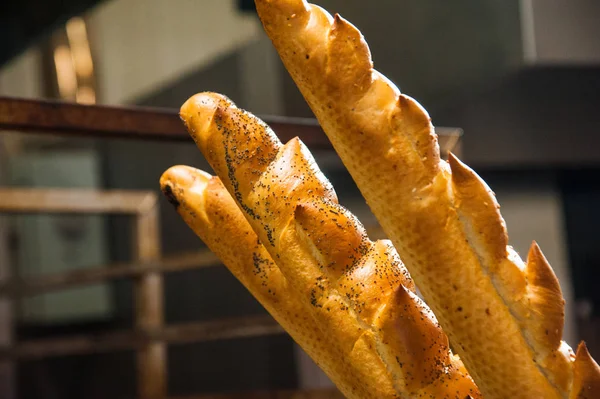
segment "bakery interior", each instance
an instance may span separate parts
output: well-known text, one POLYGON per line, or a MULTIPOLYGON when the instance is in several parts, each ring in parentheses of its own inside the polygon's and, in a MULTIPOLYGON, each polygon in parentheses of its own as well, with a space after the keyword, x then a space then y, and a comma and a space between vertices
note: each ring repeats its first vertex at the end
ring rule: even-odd
MULTIPOLYGON (((162 398, 340 398, 329 380, 190 230, 159 191, 158 178, 170 165, 185 164, 211 171, 179 121, 177 110, 191 95, 204 90, 223 93, 241 107, 265 118, 283 138, 301 137, 335 187, 341 203, 356 213, 375 239, 384 235, 348 173, 321 131, 262 28, 251 0, 8 0, 0 3, 0 310, 0 398, 144 398, 144 381, 163 381, 162 398), (149 375, 138 355, 148 347, 134 331, 144 317, 150 318, 165 355, 149 375), (153 220, 143 220, 139 208, 150 207, 153 220)), ((317 4, 350 20, 365 34, 377 68, 428 110, 439 133, 442 150, 454 152, 480 174, 496 194, 507 225, 511 244, 522 255, 536 239, 558 275, 566 302, 565 341, 585 340, 593 357, 600 357, 600 215, 600 3, 590 0, 391 1, 319 0, 317 4)))

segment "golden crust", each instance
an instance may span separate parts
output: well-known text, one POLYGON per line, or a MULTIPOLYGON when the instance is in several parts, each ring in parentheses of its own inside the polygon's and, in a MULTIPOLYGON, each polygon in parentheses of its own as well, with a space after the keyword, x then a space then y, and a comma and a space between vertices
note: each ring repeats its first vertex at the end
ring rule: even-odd
POLYGON ((532 243, 527 259, 526 277, 528 282, 528 288, 531 292, 529 296, 530 300, 530 311, 534 314, 530 317, 539 319, 532 326, 539 328, 539 332, 532 334, 536 337, 545 337, 539 348, 548 347, 557 349, 560 345, 564 323, 564 302, 559 282, 550 265, 536 242, 532 243))
POLYGON ((593 399, 598 397, 598 392, 600 392, 600 367, 591 356, 584 342, 581 342, 578 348, 574 364, 574 370, 573 387, 569 399, 593 399))
MULTIPOLYGON (((347 360, 365 379, 370 378, 369 386, 378 391, 376 397, 429 397, 435 391, 438 398, 480 397, 478 390, 459 359, 451 353, 446 338, 430 310, 416 296, 409 276, 389 242, 372 242, 367 238, 363 227, 349 211, 339 205, 333 189, 316 165, 312 156, 300 140, 294 139, 283 146, 264 124, 223 97, 212 93, 200 93, 183 104, 180 114, 190 133, 238 205, 296 295, 304 299, 309 305, 309 312, 323 333, 335 336, 336 346, 347 360)), ((344 384, 334 380, 343 392, 350 392, 344 384)))
POLYGON ((568 398, 573 376, 572 352, 562 341, 563 298, 553 272, 547 262, 534 250, 530 267, 525 264, 507 244, 506 229, 493 193, 475 173, 453 156, 447 164, 440 159, 436 136, 428 114, 416 101, 400 93, 397 87, 373 68, 368 46, 357 28, 339 16, 332 17, 322 9, 303 0, 256 0, 257 10, 265 28, 287 69, 310 106, 386 233, 390 237, 430 306, 486 398, 568 398))
POLYGON ((452 184, 455 206, 460 209, 468 220, 470 225, 479 233, 473 236, 477 241, 477 245, 484 249, 494 261, 494 265, 506 258, 508 241, 505 225, 499 211, 500 207, 490 189, 476 173, 451 153, 448 158, 452 174, 452 184))
POLYGON ((344 210, 339 204, 329 201, 315 201, 311 202, 301 202, 295 208, 293 217, 296 223, 295 227, 302 231, 298 234, 304 245, 314 248, 313 255, 324 265, 329 279, 335 282, 351 269, 370 249, 371 244, 362 225, 352 214, 344 210), (325 217, 328 213, 333 216, 325 217), (330 245, 334 242, 338 245, 330 245))
POLYGON ((295 295, 289 284, 246 220, 235 202, 218 178, 193 168, 185 166, 174 166, 165 172, 160 181, 161 189, 174 205, 182 218, 189 226, 220 259, 231 272, 305 351, 337 385, 347 398, 391 398, 391 384, 374 373, 366 373, 361 368, 360 362, 352 363, 353 357, 361 358, 359 349, 351 356, 341 350, 335 331, 329 332, 319 328, 311 314, 308 304, 301 298, 295 295))

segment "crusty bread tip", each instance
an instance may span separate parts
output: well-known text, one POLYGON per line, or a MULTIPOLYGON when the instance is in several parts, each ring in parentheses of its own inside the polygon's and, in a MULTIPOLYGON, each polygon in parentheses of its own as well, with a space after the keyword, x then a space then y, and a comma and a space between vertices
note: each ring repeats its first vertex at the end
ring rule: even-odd
POLYGON ((321 8, 302 0, 256 0, 258 14, 285 66, 303 95, 388 236, 395 246, 427 302, 431 307, 460 357, 486 398, 556 398, 599 397, 597 365, 583 348, 575 355, 567 344, 561 341, 564 321, 564 302, 559 283, 537 244, 532 245, 525 263, 509 245, 506 227, 493 192, 477 174, 453 155, 447 163, 440 159, 437 138, 428 114, 417 101, 401 93, 395 85, 374 69, 367 44, 358 29, 338 15, 333 17, 321 8))
MULTIPOLYGON (((289 287, 285 294, 302 302, 319 332, 319 339, 327 339, 328 357, 321 356, 318 352, 310 353, 348 398, 442 398, 463 399, 467 397, 480 398, 480 393, 457 356, 450 351, 448 340, 431 311, 415 293, 414 285, 390 241, 371 241, 359 221, 339 204, 333 187, 320 171, 308 149, 296 138, 283 145, 266 124, 253 115, 238 108, 225 97, 212 93, 201 93, 192 97, 182 106, 180 114, 194 140, 239 208, 239 213, 255 233, 289 287)), ((186 205, 203 202, 184 195, 186 205)), ((289 306, 283 300, 278 306, 289 306)), ((245 224, 237 220, 235 226, 245 224)))

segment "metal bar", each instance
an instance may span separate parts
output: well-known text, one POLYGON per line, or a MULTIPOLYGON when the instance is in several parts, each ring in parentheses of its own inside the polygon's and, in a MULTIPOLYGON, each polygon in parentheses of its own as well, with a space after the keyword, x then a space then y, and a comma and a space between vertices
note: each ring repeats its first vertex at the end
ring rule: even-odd
POLYGON ((174 140, 188 140, 185 130, 177 115, 173 110, 153 109, 138 107, 114 107, 94 105, 85 105, 65 102, 4 97, 0 97, 0 128, 26 132, 62 134, 97 137, 166 138, 174 140))
POLYGON ((158 197, 155 193, 146 191, 113 190, 107 191, 84 189, 44 189, 12 188, 0 188, 0 213, 63 213, 67 214, 82 213, 88 214, 97 213, 128 214, 137 214, 155 206, 158 197))
MULTIPOLYGON (((170 109, 139 107, 114 107, 94 105, 85 105, 55 101, 0 97, 0 129, 37 133, 46 133, 54 135, 66 135, 111 138, 122 138, 152 140, 187 141, 192 142, 180 119, 176 110, 170 109)), ((331 148, 330 144, 316 120, 309 118, 294 118, 267 116, 260 117, 273 128, 284 142, 298 135, 311 148, 331 148)))
MULTIPOLYGON (((55 101, 0 97, 0 131, 4 129, 25 132, 88 137, 141 139, 146 140, 191 141, 178 115, 177 110, 172 109, 141 107, 114 107, 94 105, 86 105, 55 101)), ((311 149, 332 149, 331 145, 315 118, 302 118, 262 115, 258 116, 275 131, 283 143, 297 136, 311 149)), ((443 127, 437 127, 436 131, 441 141, 453 138, 460 129, 443 127)))
MULTIPOLYGON (((16 341, 15 326, 15 321, 16 309, 15 302, 7 298, 0 298, 0 345, 10 346, 16 341)), ((9 236, 8 221, 6 216, 0 215, 0 285, 5 284, 15 277, 14 269, 10 263, 9 248, 9 236)), ((16 376, 17 368, 13 361, 9 360, 0 362, 0 390, 4 399, 13 399, 17 397, 17 391, 16 376)), ((0 137, 0 184, 6 184, 6 152, 3 140, 0 137)))
POLYGON ((172 344, 182 344, 249 337, 280 334, 285 333, 285 330, 269 315, 262 315, 258 316, 248 316, 201 323, 193 323, 176 327, 166 327, 162 333, 151 334, 156 340, 160 340, 172 344))
POLYGON ((144 348, 150 343, 157 342, 173 344, 181 344, 250 337, 279 334, 286 333, 269 315, 254 316, 221 320, 189 323, 164 327, 156 329, 114 332, 100 335, 88 335, 26 341, 20 343, 13 347, 6 347, 0 348, 0 359, 35 359, 62 356, 128 350, 144 348))
POLYGON ((20 297, 33 296, 49 292, 62 290, 74 287, 94 284, 108 280, 125 278, 138 277, 148 272, 165 273, 177 272, 186 270, 209 267, 220 264, 218 257, 208 250, 166 257, 156 261, 132 263, 119 263, 82 270, 76 270, 34 278, 24 281, 16 281, 0 283, 0 296, 20 297))
MULTIPOLYGON (((167 388, 167 361, 166 346, 164 342, 157 340, 150 340, 137 348, 137 387, 138 397, 142 399, 162 399, 166 396, 167 388)), ((141 331, 149 331, 161 329, 164 323, 163 294, 163 275, 148 268, 136 281, 134 287, 134 311, 136 330, 141 331)), ((156 261, 160 256, 160 235, 158 206, 145 213, 137 215, 133 232, 134 252, 137 259, 143 262, 149 262, 156 261)))

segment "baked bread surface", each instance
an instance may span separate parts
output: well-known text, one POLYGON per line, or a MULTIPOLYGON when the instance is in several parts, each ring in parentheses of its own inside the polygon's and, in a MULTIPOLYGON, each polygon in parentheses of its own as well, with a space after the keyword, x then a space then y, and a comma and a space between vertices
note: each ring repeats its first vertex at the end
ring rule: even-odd
POLYGON ((347 398, 374 398, 384 393, 387 387, 378 388, 375 384, 382 382, 356 371, 337 346, 334 335, 328 334, 318 327, 309 310, 308 304, 297 295, 292 294, 293 290, 246 220, 233 199, 218 178, 207 173, 187 166, 180 165, 172 167, 162 175, 160 183, 162 191, 175 207, 182 218, 194 232, 219 258, 228 269, 319 366, 327 375, 346 391, 347 398))
POLYGON ((594 382, 598 379, 597 365, 581 346, 576 357, 569 346, 561 341, 564 321, 564 302, 558 280, 537 244, 533 244, 525 263, 508 244, 506 228, 493 192, 475 172, 452 155, 447 163, 440 159, 437 137, 427 112, 413 99, 399 92, 396 86, 373 68, 369 48, 358 29, 338 15, 333 17, 321 8, 302 0, 256 0, 257 9, 265 29, 291 75, 385 231, 394 244, 424 297, 433 310, 456 350, 486 398, 578 398, 586 385, 590 394, 600 397, 594 382), (582 370, 585 363, 589 373, 582 370))
POLYGON ((390 241, 370 241, 362 225, 349 211, 339 205, 334 189, 318 168, 307 148, 297 138, 283 145, 269 128, 256 117, 238 108, 225 97, 212 93, 201 93, 191 98, 182 106, 180 114, 192 136, 245 218, 288 284, 287 296, 299 298, 322 335, 329 339, 328 345, 335 356, 320 361, 347 364, 345 380, 329 371, 330 377, 348 398, 451 398, 482 397, 457 356, 450 351, 448 340, 431 311, 415 293, 414 285, 390 241))

